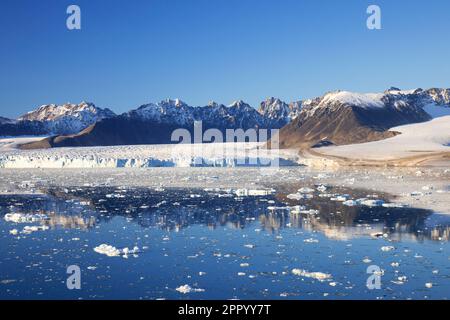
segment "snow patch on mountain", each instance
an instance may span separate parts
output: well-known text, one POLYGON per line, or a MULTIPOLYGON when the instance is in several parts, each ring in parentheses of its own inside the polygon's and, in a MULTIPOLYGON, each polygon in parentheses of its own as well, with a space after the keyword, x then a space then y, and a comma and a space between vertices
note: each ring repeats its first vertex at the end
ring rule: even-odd
POLYGON ((330 92, 321 97, 310 99, 303 101, 300 113, 308 116, 312 116, 320 109, 327 108, 332 111, 341 106, 345 106, 363 108, 384 108, 411 109, 412 112, 414 109, 421 108, 433 118, 448 115, 450 114, 450 89, 439 89, 435 88, 424 90, 420 88, 408 90, 402 90, 398 88, 392 87, 383 93, 360 93, 345 91, 338 91, 330 92))
POLYGON ((357 93, 345 91, 338 91, 332 92, 326 94, 321 101, 318 107, 335 102, 339 102, 343 104, 347 104, 351 106, 356 106, 365 108, 369 108, 374 107, 381 108, 385 106, 382 100, 384 95, 379 93, 357 93))

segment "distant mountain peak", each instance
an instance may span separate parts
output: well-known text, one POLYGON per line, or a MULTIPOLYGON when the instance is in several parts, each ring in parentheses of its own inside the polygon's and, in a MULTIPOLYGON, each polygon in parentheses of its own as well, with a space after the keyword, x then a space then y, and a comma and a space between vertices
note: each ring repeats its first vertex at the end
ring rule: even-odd
POLYGON ((16 122, 15 120, 3 117, 0 116, 0 125, 3 124, 11 124, 16 122))
POLYGON ((228 106, 231 107, 239 107, 237 108, 245 107, 249 107, 250 105, 246 103, 242 100, 237 100, 235 101, 228 106))
POLYGON ((102 109, 97 107, 92 103, 84 101, 78 104, 66 103, 61 105, 51 104, 42 105, 35 110, 27 113, 18 118, 18 121, 26 121, 41 122, 46 129, 51 133, 62 133, 67 134, 76 133, 100 120, 107 118, 114 117, 116 114, 109 109, 102 109))
POLYGON ((164 100, 159 104, 163 105, 167 105, 177 107, 187 106, 187 104, 180 99, 178 98, 173 99, 169 98, 168 98, 164 100))
POLYGON ((212 100, 210 101, 209 101, 207 106, 209 107, 216 108, 220 106, 220 104, 212 100))

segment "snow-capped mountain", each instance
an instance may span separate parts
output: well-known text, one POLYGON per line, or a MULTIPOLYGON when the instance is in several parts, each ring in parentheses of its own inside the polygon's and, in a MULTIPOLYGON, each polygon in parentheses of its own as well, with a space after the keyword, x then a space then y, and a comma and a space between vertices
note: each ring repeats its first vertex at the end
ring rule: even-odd
POLYGON ((302 107, 302 101, 293 102, 289 104, 286 103, 277 98, 271 97, 261 103, 258 112, 265 118, 267 122, 271 122, 275 124, 280 128, 287 124, 293 119, 297 117, 300 112, 302 107))
POLYGON ((385 92, 385 94, 387 99, 396 100, 400 104, 404 103, 413 104, 421 107, 429 114, 434 118, 447 115, 450 115, 450 89, 445 89, 433 88, 425 90, 420 88, 411 90, 401 90, 397 88, 391 88, 385 92))
POLYGON ((425 90, 421 89, 407 90, 404 91, 393 87, 383 93, 359 93, 344 91, 337 91, 326 93, 324 96, 309 100, 303 101, 303 108, 300 114, 312 116, 316 112, 324 108, 333 109, 333 107, 347 106, 365 109, 376 108, 393 108, 399 110, 418 109, 422 109, 432 117, 436 117, 433 111, 438 111, 442 108, 446 113, 450 113, 450 89, 431 89, 425 90))
POLYGON ((240 99, 227 106, 212 101, 207 106, 201 107, 194 107, 190 106, 178 99, 168 99, 155 104, 153 103, 143 105, 137 109, 129 112, 123 115, 132 119, 149 120, 155 121, 159 123, 174 124, 182 126, 192 126, 194 121, 203 121, 205 126, 219 128, 241 128, 245 129, 252 128, 280 128, 290 121, 291 112, 288 105, 280 100, 272 98, 278 104, 265 108, 255 109, 240 99), (286 106, 286 111, 278 106, 286 106))
POLYGON ((193 108, 189 106, 185 103, 179 99, 169 99, 156 103, 151 103, 140 106, 138 109, 129 111, 122 116, 128 117, 131 119, 146 120, 150 120, 155 121, 161 123, 174 123, 180 125, 186 125, 190 123, 193 116, 193 108))
POLYGON ((286 147, 296 146, 301 147, 307 147, 326 144, 345 144, 358 143, 383 139, 395 135, 395 133, 387 130, 393 127, 411 123, 422 122, 443 114, 450 114, 450 106, 448 102, 448 89, 433 89, 425 90, 419 89, 404 91, 397 88, 392 88, 382 93, 357 93, 345 91, 338 91, 330 92, 321 97, 309 100, 303 101, 302 108, 297 118, 280 131, 280 143, 286 147))
POLYGON ((98 108, 92 103, 82 102, 79 104, 69 104, 57 105, 53 104, 43 105, 37 109, 26 114, 18 118, 18 122, 41 122, 50 134, 72 134, 77 133, 91 125, 102 119, 114 117, 115 115, 111 110, 98 108))

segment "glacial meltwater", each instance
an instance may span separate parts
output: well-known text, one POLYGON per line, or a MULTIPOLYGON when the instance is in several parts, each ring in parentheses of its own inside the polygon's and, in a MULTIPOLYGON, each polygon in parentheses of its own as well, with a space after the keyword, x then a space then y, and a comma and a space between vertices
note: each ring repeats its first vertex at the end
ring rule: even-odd
POLYGON ((274 189, 168 188, 91 186, 79 187, 50 187, 37 194, 0 194, 0 299, 409 299, 444 299, 450 297, 450 217, 427 210, 393 205, 386 194, 375 195, 363 190, 341 189, 318 185, 303 185, 291 183, 274 189), (68 289, 67 280, 72 274, 68 266, 79 266, 81 289, 68 289))

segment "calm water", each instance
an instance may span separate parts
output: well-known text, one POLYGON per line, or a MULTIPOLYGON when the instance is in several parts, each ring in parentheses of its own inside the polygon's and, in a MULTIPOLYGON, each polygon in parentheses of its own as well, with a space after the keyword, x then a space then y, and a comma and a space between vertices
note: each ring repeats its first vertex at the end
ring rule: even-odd
MULTIPOLYGON (((100 188, 50 189, 43 195, 0 195, 0 298, 5 299, 242 299, 405 299, 448 298, 450 294, 450 248, 449 244, 450 218, 430 211, 408 208, 348 207, 315 191, 311 200, 289 200, 285 196, 301 186, 292 186, 269 196, 247 197, 238 198, 224 191, 184 190, 174 189, 168 190, 100 188), (108 244, 119 248, 139 246, 140 252, 136 255, 110 257, 93 251, 99 244, 108 244), (82 290, 68 290, 66 286, 68 265, 78 265, 81 269, 82 290), (370 290, 366 287, 367 267, 374 264, 385 272, 381 277, 381 289, 370 290), (47 217, 41 221, 21 223, 4 220, 7 213, 43 214, 47 217), (313 277, 293 274, 293 269, 330 274, 329 278, 321 281, 313 277), (286 209, 273 209, 301 204, 318 212, 293 213, 286 209), (50 228, 29 233, 23 232, 24 226, 46 226, 50 228), (183 294, 175 289, 185 284, 196 290, 183 294), (385 236, 374 237, 375 232, 385 236)), ((368 196, 363 190, 326 190, 326 193, 347 193, 356 198, 368 196)))

